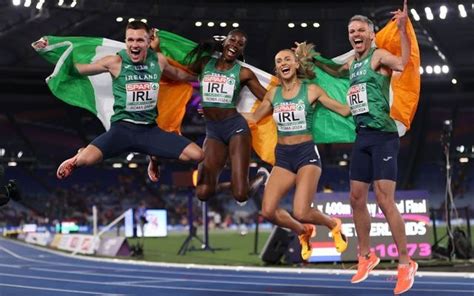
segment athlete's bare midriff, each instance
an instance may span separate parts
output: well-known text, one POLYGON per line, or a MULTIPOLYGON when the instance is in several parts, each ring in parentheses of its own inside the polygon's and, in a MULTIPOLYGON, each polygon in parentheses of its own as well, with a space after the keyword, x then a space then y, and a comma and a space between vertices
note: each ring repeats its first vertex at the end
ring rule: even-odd
POLYGON ((217 121, 221 121, 231 117, 238 113, 238 111, 234 108, 227 108, 209 107, 205 107, 207 108, 203 108, 203 112, 206 119, 208 120, 217 121))
POLYGON ((279 143, 277 144, 288 145, 294 145, 310 141, 314 140, 313 139, 311 135, 292 135, 290 136, 279 136, 277 142, 279 143))

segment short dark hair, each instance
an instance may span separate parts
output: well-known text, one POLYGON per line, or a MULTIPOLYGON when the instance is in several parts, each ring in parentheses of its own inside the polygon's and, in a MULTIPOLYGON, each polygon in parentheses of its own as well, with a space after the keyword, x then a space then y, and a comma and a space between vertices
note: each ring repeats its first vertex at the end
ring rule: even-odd
POLYGON ((368 24, 369 28, 372 32, 375 32, 374 27, 374 23, 367 17, 363 15, 355 15, 350 19, 348 24, 349 24, 354 21, 360 21, 365 23, 368 24))
POLYGON ((126 27, 126 30, 130 29, 137 30, 142 29, 146 31, 148 33, 150 33, 150 29, 148 25, 144 22, 136 20, 128 23, 126 27))

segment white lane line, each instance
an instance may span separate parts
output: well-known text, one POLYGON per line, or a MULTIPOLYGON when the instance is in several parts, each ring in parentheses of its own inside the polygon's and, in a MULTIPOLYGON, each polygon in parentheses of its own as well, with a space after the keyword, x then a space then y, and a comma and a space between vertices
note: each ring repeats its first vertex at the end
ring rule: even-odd
MULTIPOLYGON (((142 285, 132 284, 128 287, 141 288, 146 288, 162 290, 164 289, 171 290, 200 291, 231 293, 231 295, 238 294, 253 294, 251 295, 260 294, 283 295, 289 295, 288 292, 279 292, 271 291, 273 292, 243 290, 223 289, 205 288, 195 287, 179 287, 155 285, 142 285)), ((116 286, 123 286, 112 282, 103 282, 79 280, 53 278, 34 276, 4 274, 0 273, 1 276, 14 277, 45 280, 48 281, 56 281, 76 283, 84 283, 97 285, 116 286)), ((361 290, 384 291, 392 291, 394 288, 370 287, 340 286, 334 286, 325 285, 321 286, 313 286, 317 288, 323 288, 345 290, 361 290)), ((460 290, 438 289, 426 289, 412 288, 411 291, 428 292, 445 292, 458 295, 462 293, 467 293, 472 296, 472 290, 460 290)), ((291 295, 316 295, 314 294, 299 293, 297 294, 291 293, 291 295)), ((262 285, 268 286, 268 283, 257 283, 261 286, 262 285)), ((232 282, 234 285, 236 282, 232 282)))
MULTIPOLYGON (((96 277, 100 276, 114 278, 118 278, 135 279, 145 281, 151 280, 150 281, 156 280, 155 281, 159 279, 170 280, 170 277, 144 276, 132 275, 118 274, 102 273, 94 271, 88 270, 76 271, 54 270, 56 269, 43 268, 33 267, 28 269, 33 270, 53 273, 70 274, 84 275, 87 276, 96 277)), ((188 279, 171 278, 172 280, 177 281, 188 281, 188 279)))
POLYGON ((114 284, 123 286, 134 285, 157 283, 161 283, 159 284, 166 283, 174 283, 186 281, 187 280, 179 279, 167 279, 169 280, 161 279, 157 279, 153 280, 148 280, 138 281, 120 282, 109 282, 110 284, 114 284))
POLYGON ((20 268, 22 267, 21 265, 5 264, 1 264, 0 262, 0 267, 16 268, 20 268))
MULTIPOLYGON (((163 277, 152 276, 122 275, 114 275, 107 273, 105 274, 97 272, 85 271, 61 271, 44 268, 29 268, 32 270, 55 273, 67 274, 76 274, 95 277, 99 276, 115 278, 119 278, 151 280, 153 283, 153 280, 163 283, 167 281, 174 282, 188 282, 218 284, 236 284, 235 280, 226 281, 224 280, 215 280, 197 279, 187 278, 187 279, 163 277)), ((372 288, 353 286, 322 286, 318 284, 311 285, 287 283, 257 282, 257 279, 269 279, 267 278, 251 277, 252 281, 245 281, 239 280, 239 285, 258 286, 264 285, 269 286, 299 287, 310 288, 318 288, 325 287, 345 289, 372 289, 372 288)), ((417 285, 425 284, 446 286, 446 283, 442 282, 423 282, 415 281, 417 285)), ((341 279, 320 279, 320 281, 325 282, 331 281, 334 282, 342 282, 347 283, 347 280, 341 279)), ((420 291, 444 291, 448 292, 459 291, 448 289, 442 290, 420 289, 420 291)), ((364 282, 379 283, 387 283, 387 280, 367 280, 364 282)), ((474 286, 474 283, 461 283, 458 285, 474 286)), ((111 284, 117 284, 122 285, 123 282, 108 282, 111 284)), ((313 279, 308 279, 306 280, 314 282, 317 280, 313 279)))
MULTIPOLYGON (((243 267, 239 266, 235 267, 208 265, 210 266, 203 266, 191 264, 167 264, 151 262, 144 262, 144 264, 129 260, 101 258, 95 258, 85 257, 79 258, 74 256, 73 258, 78 260, 82 259, 96 262, 103 261, 114 263, 121 263, 145 266, 176 268, 177 267, 189 269, 197 269, 199 270, 206 269, 210 271, 219 270, 227 270, 249 272, 262 271, 279 273, 284 272, 303 274, 318 274, 322 271, 326 271, 330 274, 342 274, 341 270, 318 270, 279 268, 263 268, 243 267)), ((69 266, 77 269, 79 267, 93 269, 112 270, 116 272, 127 271, 157 274, 158 273, 196 276, 195 272, 164 271, 162 270, 146 270, 135 268, 122 268, 87 265, 76 264, 56 263, 48 262, 26 258, 23 257, 3 248, 12 255, 20 259, 24 258, 24 260, 51 265, 69 266)), ((199 275, 209 275, 213 277, 229 277, 229 276, 241 278, 280 279, 289 279, 292 277, 284 276, 271 276, 249 275, 230 275, 210 273, 204 273, 200 272, 199 275)), ((415 282, 419 284, 452 285, 472 286, 474 283, 438 281, 423 281, 419 279, 415 282)), ((333 282, 345 282, 345 279, 313 278, 308 278, 302 279, 298 277, 294 277, 295 280, 313 281, 318 280, 333 282)), ((466 277, 474 279, 474 273, 460 273, 466 277)), ((367 280, 367 282, 379 283, 388 281, 384 280, 367 280)), ((36 248, 37 247, 22 244, 18 242, 13 242, 24 247, 36 248)), ((39 248, 39 250, 57 254, 56 251, 39 248)), ((422 278, 425 274, 418 272, 416 278, 422 278)), ((439 276, 444 275, 445 273, 427 272, 439 276)), ((70 257, 72 256, 59 253, 58 254, 64 257, 70 257)), ((380 275, 376 272, 372 272, 371 275, 380 275)), ((446 290, 446 292, 453 292, 458 290, 446 290)), ((441 291, 439 290, 425 290, 428 291, 441 291)), ((383 271, 379 274, 387 273, 383 271)), ((447 273, 449 274, 457 274, 455 273, 447 273)))
POLYGON ((47 263, 47 262, 39 260, 37 260, 29 258, 19 255, 16 253, 0 245, 0 250, 5 252, 13 257, 14 257, 21 260, 25 261, 47 263))
MULTIPOLYGON (((64 289, 47 288, 43 287, 30 286, 20 285, 6 284, 0 283, 0 286, 11 287, 15 288, 28 289, 37 290, 48 291, 63 292, 81 294, 101 295, 113 295, 111 294, 107 294, 102 292, 90 292, 74 290, 64 289)), ((113 294, 114 295, 127 295, 125 294, 113 294)))
MULTIPOLYGON (((216 292, 232 293, 231 295, 236 293, 251 294, 264 294, 283 295, 287 295, 287 292, 282 293, 272 292, 258 291, 242 290, 222 289, 206 288, 192 287, 149 285, 132 284, 128 287, 175 290, 194 290, 216 292)), ((17 275, 1 273, 0 274, 6 277, 20 278, 37 279, 48 281, 90 284, 112 286, 123 286, 113 282, 93 281, 69 279, 53 278, 38 276, 17 275)), ((305 286, 303 287, 316 288, 323 288, 345 290, 362 290, 385 291, 392 291, 392 288, 374 287, 338 286, 322 285, 318 285, 316 286, 305 286)), ((411 289, 422 292, 432 292, 463 293, 472 293, 472 290, 431 289, 418 289, 411 289)), ((260 283, 252 282, 251 285, 280 286, 294 286, 301 287, 302 285, 281 284, 267 283, 260 283)), ((238 283, 241 285, 245 283, 233 281, 230 283, 234 284, 238 283)), ((199 282, 204 282, 195 280, 187 279, 188 281, 199 282)), ((204 281, 211 283, 218 283, 218 281, 204 281)), ((310 294, 294 294, 297 295, 312 295, 310 294)))
MULTIPOLYGON (((172 271, 168 270, 164 271, 156 270, 144 270, 133 268, 117 268, 101 266, 95 266, 80 264, 71 264, 57 263, 57 265, 73 267, 77 269, 78 267, 91 269, 112 270, 115 272, 131 271, 132 272, 151 273, 155 274, 159 273, 181 275, 195 276, 196 272, 190 272, 172 271)), ((282 276, 254 275, 247 275, 243 274, 239 275, 213 274, 212 277, 227 277, 261 279, 284 279, 286 280, 291 279, 303 281, 316 281, 318 280, 328 282, 347 282, 347 279, 329 278, 306 278, 282 276)), ((419 279, 415 282, 418 284, 441 285, 451 285, 470 286, 474 286, 474 283, 440 281, 424 281, 419 279)), ((136 276, 132 275, 128 276, 118 275, 111 275, 107 274, 107 276, 114 277, 122 277, 142 279, 156 279, 156 277, 136 276)), ((44 261, 25 258, 4 248, 3 249, 13 256, 20 259, 24 258, 24 260, 37 262, 38 263, 43 263, 44 261)), ((388 281, 384 279, 378 280, 370 279, 366 282, 377 283, 384 283, 388 281)), ((57 270, 39 269, 38 270, 57 272, 57 270)), ((49 265, 55 265, 54 263, 48 262, 44 262, 49 265)), ((85 274, 80 272, 70 271, 70 273, 74 273, 85 274)), ((225 283, 225 281, 221 281, 219 282, 225 283)), ((199 281, 198 279, 193 281, 199 281)))
MULTIPOLYGON (((288 295, 288 292, 277 292, 273 291, 269 292, 265 291, 245 290, 223 289, 211 288, 191 287, 173 286, 151 285, 135 285, 133 284, 128 287, 141 288, 147 288, 161 290, 165 289, 170 290, 202 291, 230 293, 231 295, 238 294, 253 294, 251 295, 260 294, 283 295, 288 295)), ((123 285, 112 282, 95 281, 81 280, 58 278, 56 277, 52 278, 39 276, 17 275, 8 274, 0 273, 1 276, 17 278, 36 279, 46 281, 62 282, 73 283, 79 283, 97 285, 113 286, 118 287, 123 285)), ((393 288, 358 287, 359 289, 364 290, 392 291, 393 288)), ((326 286, 313 286, 320 288, 345 289, 354 289, 354 287, 326 286)), ((315 295, 312 293, 308 294, 304 293, 292 294, 290 295, 315 295)), ((264 283, 260 283, 260 287, 263 284, 267 286, 270 284, 264 283)), ((241 284, 243 283, 234 281, 232 284, 236 284, 237 283, 241 284)))
MULTIPOLYGON (((166 277, 148 276, 126 275, 103 273, 87 271, 69 271, 59 270, 44 268, 28 268, 31 270, 54 273, 68 274, 72 274, 90 276, 96 279, 98 276, 114 278, 138 279, 154 281, 165 281, 186 282, 226 284, 234 284, 237 282, 235 280, 218 280, 212 279, 174 278, 166 277)), ((273 286, 288 286, 297 287, 318 288, 320 285, 306 285, 286 283, 258 282, 253 276, 251 281, 245 281, 239 280, 238 283, 241 285, 249 285, 258 286, 262 285, 273 286)), ((118 284, 122 285, 124 282, 108 282, 111 284, 118 284)), ((347 280, 336 280, 339 282, 343 281, 347 283, 347 280)), ((314 283, 314 279, 307 279, 310 280, 314 283)), ((384 283, 387 281, 379 281, 384 283)))
POLYGON ((0 250, 1 250, 14 257, 19 259, 23 259, 27 257, 23 257, 19 255, 17 255, 17 254, 2 246, 0 246, 0 250))
MULTIPOLYGON (((338 282, 345 283, 349 281, 344 278, 308 277, 304 278, 287 276, 255 275, 233 275, 235 274, 230 275, 211 273, 202 273, 196 274, 196 272, 162 271, 163 270, 147 271, 137 269, 115 268, 98 267, 94 269, 103 270, 104 269, 109 270, 113 270, 117 272, 129 271, 134 273, 133 275, 128 275, 112 274, 108 273, 104 274, 90 270, 84 271, 77 271, 78 264, 73 266, 75 270, 69 271, 37 267, 32 267, 28 269, 49 272, 55 272, 90 275, 101 275, 111 277, 119 277, 142 279, 157 279, 156 275, 151 276, 141 275, 136 275, 136 273, 176 275, 187 276, 211 276, 214 278, 224 278, 228 277, 244 279, 249 278, 253 280, 257 279, 282 280, 294 280, 302 282, 307 281, 312 282, 316 281, 329 282, 338 282)), ((425 281, 421 278, 417 278, 416 282, 417 284, 438 285, 444 285, 473 286, 474 288, 474 282, 450 281, 425 281)), ((366 282, 377 283, 386 283, 387 279, 383 278, 379 279, 372 279, 374 278, 366 280, 366 282)), ((88 269, 93 269, 95 268, 92 266, 87 266, 88 269)))
MULTIPOLYGON (((308 268, 304 269, 298 268, 257 267, 249 266, 233 266, 211 265, 186 264, 178 263, 149 262, 145 261, 137 261, 129 259, 122 259, 99 257, 96 258, 88 256, 73 255, 32 245, 30 245, 20 242, 11 240, 7 240, 0 238, 0 242, 3 240, 26 247, 58 255, 64 257, 71 258, 83 261, 89 261, 102 263, 106 262, 118 264, 119 263, 140 266, 146 266, 163 267, 208 270, 212 271, 217 270, 242 271, 256 272, 279 273, 308 274, 314 274, 335 275, 344 274, 351 275, 355 273, 355 270, 323 269, 316 269, 308 268)), ((441 277, 474 278, 474 272, 444 272, 422 271, 418 271, 415 277, 441 277)), ((377 276, 396 275, 397 270, 372 270, 371 275, 377 276)), ((118 269, 110 267, 93 267, 110 270, 139 271, 141 269, 118 269)), ((77 264, 65 264, 56 263, 58 265, 78 267, 77 264)), ((45 262, 48 264, 54 264, 50 262, 45 262)), ((86 268, 92 268, 90 265, 86 268)), ((149 273, 154 271, 145 271, 149 273)), ((449 285, 449 282, 443 282, 449 285)), ((39 259, 35 261, 41 262, 39 259)))

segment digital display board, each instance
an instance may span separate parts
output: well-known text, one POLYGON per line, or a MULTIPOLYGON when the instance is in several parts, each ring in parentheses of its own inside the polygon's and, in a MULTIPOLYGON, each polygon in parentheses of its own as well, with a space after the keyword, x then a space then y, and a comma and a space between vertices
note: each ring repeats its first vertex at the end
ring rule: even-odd
MULTIPOLYGON (((146 209, 146 221, 143 232, 145 237, 163 237, 167 236, 167 211, 164 209, 146 209)), ((135 218, 133 209, 128 209, 125 215, 125 237, 134 237, 134 231, 136 231, 136 237, 142 237, 142 230, 135 218)))
MULTIPOLYGON (((341 254, 336 251, 330 232, 327 227, 317 225, 317 235, 311 239, 313 250, 309 262, 357 261, 358 248, 357 247, 357 238, 349 198, 349 193, 317 193, 314 204, 321 212, 341 219, 343 232, 348 239, 349 245, 346 251, 341 254)), ((408 255, 415 259, 430 258, 431 254, 431 247, 429 231, 431 231, 429 226, 430 220, 428 202, 428 193, 425 191, 397 191, 395 201, 398 208, 405 222, 405 227, 407 239, 407 247, 408 255)), ((370 244, 374 252, 383 260, 396 260, 398 257, 398 251, 393 239, 389 226, 380 208, 376 205, 374 193, 370 192, 367 206, 371 219, 370 244)))
POLYGON ((76 222, 71 221, 67 222, 68 221, 64 222, 64 221, 59 224, 59 223, 56 224, 55 229, 57 233, 67 234, 72 233, 76 233, 79 231, 79 227, 76 223, 76 222))

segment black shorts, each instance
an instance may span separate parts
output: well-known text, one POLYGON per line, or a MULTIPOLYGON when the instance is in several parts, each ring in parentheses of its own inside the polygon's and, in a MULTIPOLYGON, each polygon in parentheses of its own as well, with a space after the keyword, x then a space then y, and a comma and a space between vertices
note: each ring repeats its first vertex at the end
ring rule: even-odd
POLYGON ((215 139, 222 142, 227 145, 229 144, 231 138, 235 135, 245 134, 249 134, 250 132, 247 122, 241 114, 238 113, 230 117, 220 121, 216 121, 206 120, 206 137, 210 138, 215 139))
POLYGON ((109 130, 93 140, 91 144, 101 150, 104 159, 117 156, 126 152, 137 152, 162 158, 174 159, 178 159, 185 148, 192 142, 184 137, 174 133, 164 131, 156 125, 144 125, 136 124, 124 121, 117 122, 113 122, 109 130))
POLYGON ((398 172, 397 167, 397 160, 400 143, 398 133, 383 132, 371 129, 359 129, 352 151, 350 167, 350 180, 360 181, 366 183, 370 183, 375 180, 381 180, 383 179, 396 181, 398 172))
POLYGON ((302 167, 306 165, 313 165, 321 167, 321 162, 318 150, 316 145, 312 141, 309 141, 298 144, 292 145, 287 145, 277 144, 275 149, 275 153, 276 161, 275 166, 277 166, 285 169, 296 174, 298 170, 302 167))

